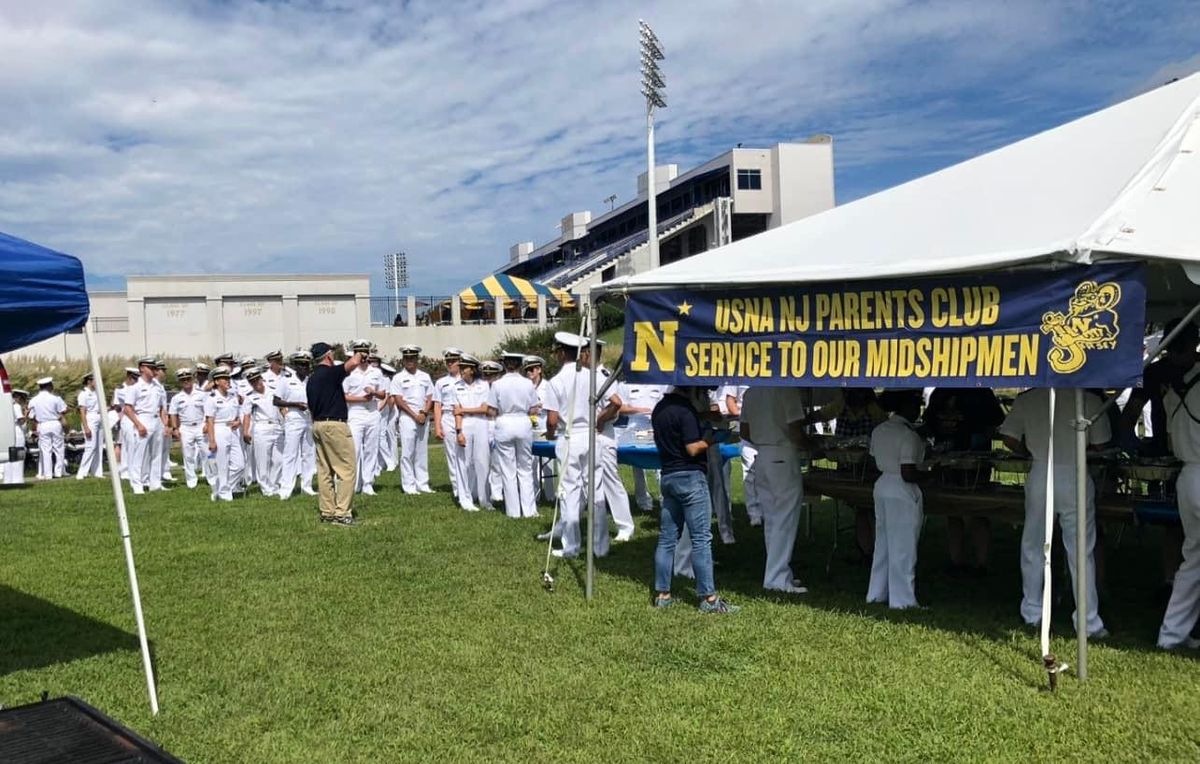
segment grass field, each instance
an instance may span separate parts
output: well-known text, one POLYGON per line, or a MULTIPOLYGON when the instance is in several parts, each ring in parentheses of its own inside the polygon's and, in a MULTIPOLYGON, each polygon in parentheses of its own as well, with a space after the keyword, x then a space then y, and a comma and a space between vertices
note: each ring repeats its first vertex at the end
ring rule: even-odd
MULTIPOLYGON (((218 507, 202 491, 131 497, 131 523, 161 691, 162 714, 149 716, 108 482, 71 480, 0 491, 0 613, 0 703, 12 705, 67 693, 81 696, 191 762, 583 761, 1004 760, 1196 761, 1200 756, 1200 662, 1152 649, 1161 608, 1151 595, 1157 566, 1155 535, 1131 530, 1111 549, 1104 612, 1115 637, 1092 651, 1088 685, 1065 676, 1056 695, 1045 693, 1035 637, 1017 625, 1016 537, 1010 528, 997 529, 994 571, 986 581, 944 580, 940 519, 928 521, 918 579, 929 610, 900 616, 863 603, 867 569, 836 556, 831 576, 824 575, 832 522, 827 506, 816 512, 814 537, 797 545, 797 567, 814 592, 803 600, 766 596, 759 587, 763 555, 760 531, 740 524, 737 545, 717 548, 717 585, 745 610, 732 617, 701 616, 688 606, 658 613, 648 607, 655 533, 652 519, 639 515, 639 534, 599 563, 596 600, 584 602, 581 564, 561 564, 556 593, 545 593, 539 583, 544 547, 531 539, 546 521, 510 521, 498 513, 461 514, 450 502, 440 450, 431 453, 439 495, 414 499, 401 495, 393 475, 384 478, 380 495, 358 503, 364 525, 353 530, 318 526, 313 501, 251 499, 218 507)), ((1067 602, 1056 616, 1055 650, 1073 663, 1067 602)))

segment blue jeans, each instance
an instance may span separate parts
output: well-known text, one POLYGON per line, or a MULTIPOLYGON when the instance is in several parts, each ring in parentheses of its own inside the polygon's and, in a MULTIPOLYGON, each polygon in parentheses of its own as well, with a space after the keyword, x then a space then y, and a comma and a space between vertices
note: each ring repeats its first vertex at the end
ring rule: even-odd
POLYGON ((660 482, 662 500, 659 538, 655 556, 655 587, 658 592, 670 592, 674 565, 674 552, 684 526, 688 529, 692 546, 692 563, 695 575, 697 593, 702 599, 715 594, 711 545, 712 507, 707 480, 704 472, 689 471, 662 475, 660 482))

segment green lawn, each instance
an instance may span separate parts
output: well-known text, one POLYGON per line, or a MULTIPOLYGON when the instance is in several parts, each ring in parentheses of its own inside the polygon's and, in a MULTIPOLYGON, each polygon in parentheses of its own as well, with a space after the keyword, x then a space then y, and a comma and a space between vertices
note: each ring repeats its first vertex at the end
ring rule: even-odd
MULTIPOLYGON (((718 549, 718 585, 745 610, 733 617, 701 616, 686 606, 659 613, 648 607, 655 533, 652 521, 639 516, 639 534, 600 563, 595 601, 583 600, 581 563, 560 565, 556 593, 539 586, 544 547, 531 539, 546 521, 510 521, 498 513, 461 514, 449 500, 440 450, 431 454, 440 495, 411 499, 388 476, 378 497, 361 501, 362 528, 336 529, 317 525, 313 501, 253 499, 214 506, 201 491, 131 497, 131 524, 161 689, 162 714, 149 717, 108 483, 67 481, 0 492, 4 531, 0 538, 0 704, 35 701, 42 691, 81 696, 191 762, 569 761, 1006 760, 1196 761, 1200 756, 1200 662, 1152 649, 1161 609, 1151 595, 1157 564, 1154 532, 1111 534, 1105 612, 1115 638, 1091 652, 1091 681, 1085 686, 1066 676, 1056 696, 1045 692, 1035 636, 1017 627, 1016 537, 1010 528, 997 529, 994 574, 982 582, 943 580, 941 520, 930 519, 922 545, 921 594, 931 610, 899 616, 863 604, 867 570, 836 556, 831 577, 824 572, 831 528, 828 508, 817 511, 813 540, 801 540, 795 559, 814 593, 801 601, 764 595, 758 586, 763 556, 760 531, 739 524, 739 544, 718 549)), ((1055 650, 1073 662, 1068 602, 1057 615, 1055 650)))

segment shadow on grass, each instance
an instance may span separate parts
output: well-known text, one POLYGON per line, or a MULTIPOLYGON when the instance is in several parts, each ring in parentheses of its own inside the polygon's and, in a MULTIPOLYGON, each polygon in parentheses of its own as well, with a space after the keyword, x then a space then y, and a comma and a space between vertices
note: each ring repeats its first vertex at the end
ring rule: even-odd
POLYGON ((62 663, 121 650, 138 651, 139 645, 135 635, 7 586, 0 585, 0 632, 0 675, 62 663))

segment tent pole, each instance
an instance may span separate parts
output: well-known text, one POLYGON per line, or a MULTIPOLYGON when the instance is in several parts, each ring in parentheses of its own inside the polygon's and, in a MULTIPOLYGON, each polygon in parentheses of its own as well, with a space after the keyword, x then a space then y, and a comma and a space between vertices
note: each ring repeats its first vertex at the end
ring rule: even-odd
POLYGON ((1088 558, 1086 525, 1087 515, 1087 482, 1088 478, 1086 452, 1089 422, 1085 414, 1083 389, 1078 387, 1074 390, 1075 406, 1076 452, 1076 509, 1075 590, 1077 649, 1077 665, 1076 674, 1079 681, 1087 681, 1088 634, 1087 629, 1088 590, 1088 558))
POLYGON ((597 416, 597 350, 598 346, 596 334, 595 305, 589 295, 586 318, 589 341, 589 367, 588 424, 587 497, 588 513, 586 547, 586 599, 590 601, 594 593, 594 536, 596 524, 596 438, 597 416))
MULTIPOLYGON (((121 482, 119 464, 116 458, 111 430, 105 419, 102 423, 105 448, 120 533, 124 551, 139 640, 152 715, 157 715, 159 711, 156 683, 146 631, 129 527, 121 482)), ((90 320, 85 323, 84 329, 97 395, 103 407, 107 406, 107 398, 97 354, 90 320)))
POLYGON ((1054 527, 1054 432, 1056 401, 1056 391, 1052 386, 1049 390, 1049 429, 1045 494, 1045 501, 1043 559, 1043 592, 1040 637, 1040 643, 1044 666, 1048 674, 1050 689, 1055 691, 1057 684, 1057 659, 1050 651, 1050 626, 1052 603, 1051 599, 1052 581, 1051 556, 1054 527))

